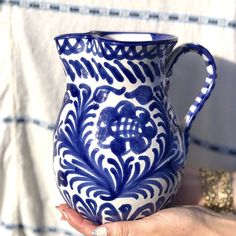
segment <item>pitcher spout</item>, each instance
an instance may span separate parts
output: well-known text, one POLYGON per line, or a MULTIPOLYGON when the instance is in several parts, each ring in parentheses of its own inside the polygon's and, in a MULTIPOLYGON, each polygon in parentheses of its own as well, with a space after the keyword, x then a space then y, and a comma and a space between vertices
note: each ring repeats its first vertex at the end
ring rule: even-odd
POLYGON ((131 83, 134 84, 138 82, 145 83, 148 79, 152 84, 157 79, 164 75, 164 66, 163 66, 165 59, 177 42, 177 38, 171 35, 163 34, 146 33, 114 32, 90 31, 90 32, 78 34, 67 34, 59 36, 55 38, 57 49, 63 64, 67 76, 70 81, 74 82, 75 78, 86 79, 88 83, 92 78, 92 82, 97 82, 101 79, 104 83, 111 84, 115 82, 121 83, 127 80, 131 83))
POLYGON ((65 94, 55 127, 54 138, 54 168, 58 186, 62 195, 69 205, 77 210, 86 218, 98 224, 114 221, 134 220, 147 216, 165 207, 176 193, 180 185, 183 171, 188 143, 188 133, 192 122, 210 94, 215 82, 216 70, 214 60, 208 51, 201 46, 193 44, 185 44, 171 51, 177 40, 175 36, 164 34, 90 31, 82 34, 69 34, 55 37, 57 48, 67 76, 67 85, 65 94), (173 66, 180 56, 189 52, 194 52, 200 55, 206 63, 208 75, 199 95, 191 106, 186 116, 184 130, 181 129, 168 95, 168 82, 173 66))

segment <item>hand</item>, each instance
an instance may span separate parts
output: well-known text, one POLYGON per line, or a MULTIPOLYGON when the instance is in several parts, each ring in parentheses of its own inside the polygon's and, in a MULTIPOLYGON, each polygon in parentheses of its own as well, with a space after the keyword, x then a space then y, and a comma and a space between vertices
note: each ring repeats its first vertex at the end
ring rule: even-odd
POLYGON ((177 194, 171 203, 171 206, 193 205, 199 205, 203 206, 204 201, 203 198, 202 187, 200 173, 199 171, 194 169, 188 168, 187 167, 184 171, 184 175, 181 184, 180 188, 177 194))
POLYGON ((200 176, 198 170, 186 169, 180 190, 172 203, 172 206, 188 205, 195 205, 191 206, 175 207, 162 210, 150 216, 137 221, 121 222, 109 223, 98 227, 88 220, 83 219, 83 217, 75 211, 70 208, 66 205, 61 205, 58 207, 61 211, 63 215, 62 219, 67 220, 69 224, 80 232, 87 236, 164 236, 192 236, 196 235, 207 236, 216 236, 220 235, 224 236, 233 235, 236 230, 236 217, 230 217, 217 214, 200 206, 203 203, 200 176), (93 232, 101 232, 99 233, 91 233, 93 232))
POLYGON ((104 224, 98 227, 91 222, 85 219, 79 214, 68 206, 64 204, 57 207, 62 213, 62 219, 67 220, 70 225, 86 236, 196 236, 232 236, 236 231, 236 218, 218 214, 199 206, 189 206, 170 208, 162 210, 148 217, 136 221, 118 222, 104 224))

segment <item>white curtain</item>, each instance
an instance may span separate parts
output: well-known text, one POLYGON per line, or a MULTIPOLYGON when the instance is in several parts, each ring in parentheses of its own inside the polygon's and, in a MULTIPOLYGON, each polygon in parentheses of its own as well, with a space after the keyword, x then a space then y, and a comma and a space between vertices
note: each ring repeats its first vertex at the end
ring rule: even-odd
MULTIPOLYGON (((191 132, 192 140, 188 156, 187 164, 196 168, 200 166, 232 170, 236 168, 236 105, 236 5, 236 1, 192 0, 148 0, 144 1, 126 0, 115 1, 95 0, 55 0, 41 1, 1 0, 0 5, 0 232, 0 236, 63 235, 80 235, 67 225, 59 220, 59 215, 55 209, 55 205, 63 201, 56 187, 54 175, 52 168, 52 135, 53 129, 65 90, 65 76, 58 56, 53 38, 59 34, 73 32, 84 32, 92 30, 131 31, 143 31, 169 33, 178 36, 179 40, 178 45, 187 42, 197 42, 208 48, 216 59, 218 70, 218 78, 215 90, 194 123, 191 132)), ((204 64, 200 57, 196 55, 190 54, 182 57, 176 66, 172 77, 170 93, 177 112, 181 120, 201 88, 206 74, 204 64)))

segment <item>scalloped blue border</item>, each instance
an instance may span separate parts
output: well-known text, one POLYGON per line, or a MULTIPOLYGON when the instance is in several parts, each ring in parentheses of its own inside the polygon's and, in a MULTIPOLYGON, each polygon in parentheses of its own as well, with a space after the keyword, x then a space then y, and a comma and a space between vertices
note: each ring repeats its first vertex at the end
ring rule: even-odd
POLYGON ((201 16, 185 14, 170 13, 164 12, 159 12, 138 10, 134 10, 113 8, 94 7, 81 5, 76 5, 59 3, 55 3, 40 1, 32 0, 0 0, 0 4, 3 3, 7 3, 11 5, 16 6, 33 9, 40 10, 48 10, 56 12, 68 12, 78 14, 89 15, 104 16, 135 19, 147 20, 164 21, 168 21, 182 23, 190 23, 195 24, 216 26, 226 28, 236 29, 236 20, 232 20, 224 18, 214 18, 206 16, 201 16))

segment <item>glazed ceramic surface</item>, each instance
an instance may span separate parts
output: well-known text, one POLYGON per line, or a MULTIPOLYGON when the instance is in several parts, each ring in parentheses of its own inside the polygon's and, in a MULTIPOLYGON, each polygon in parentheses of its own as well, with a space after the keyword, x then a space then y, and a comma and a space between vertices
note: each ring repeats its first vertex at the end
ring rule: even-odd
POLYGON ((201 108, 213 89, 216 76, 216 66, 210 53, 203 46, 192 44, 186 44, 172 50, 178 40, 175 36, 163 34, 140 33, 91 32, 90 33, 61 35, 55 38, 58 51, 67 79, 66 91, 54 133, 54 169, 59 190, 67 203, 87 218, 99 224, 104 222, 137 219, 152 214, 165 206, 176 193, 181 182, 181 178, 188 146, 188 132, 197 113, 201 108), (202 57, 206 64, 208 76, 200 93, 187 113, 183 126, 179 125, 167 94, 172 69, 179 56, 189 51, 198 53, 202 57))

